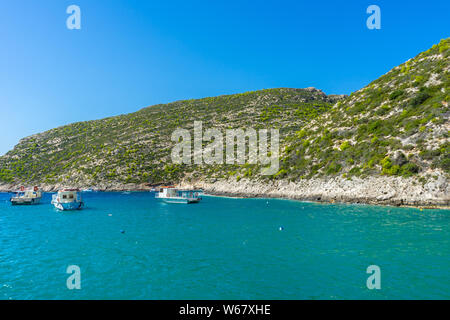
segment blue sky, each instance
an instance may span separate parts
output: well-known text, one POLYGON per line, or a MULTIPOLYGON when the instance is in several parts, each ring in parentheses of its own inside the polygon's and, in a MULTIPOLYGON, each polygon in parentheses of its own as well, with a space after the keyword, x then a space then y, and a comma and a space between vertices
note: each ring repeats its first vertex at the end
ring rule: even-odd
POLYGON ((274 87, 316 87, 328 94, 352 93, 396 66, 450 35, 450 1, 423 1, 244 1, 182 1, 56 0, 36 1, 35 0, 0 1, 0 154, 6 153, 23 137, 73 122, 96 119, 136 111, 146 106, 178 100, 236 93, 274 87), (81 30, 66 29, 66 8, 73 3, 81 8, 81 30), (371 3, 381 7, 381 30, 368 30, 366 9, 371 3))

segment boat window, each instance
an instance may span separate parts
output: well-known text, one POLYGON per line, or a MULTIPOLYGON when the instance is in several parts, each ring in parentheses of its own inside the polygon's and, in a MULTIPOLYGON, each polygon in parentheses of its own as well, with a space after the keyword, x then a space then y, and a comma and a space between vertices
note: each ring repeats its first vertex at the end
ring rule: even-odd
POLYGON ((63 195, 63 199, 66 199, 68 197, 65 195, 63 195))
POLYGON ((69 199, 73 199, 74 198, 73 194, 70 194, 69 197, 69 199))

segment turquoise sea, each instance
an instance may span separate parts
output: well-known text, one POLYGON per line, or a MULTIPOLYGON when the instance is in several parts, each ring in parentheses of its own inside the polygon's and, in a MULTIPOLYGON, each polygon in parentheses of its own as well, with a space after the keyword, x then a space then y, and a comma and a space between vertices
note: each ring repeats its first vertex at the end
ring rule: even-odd
POLYGON ((152 193, 84 193, 86 209, 74 212, 58 212, 50 205, 51 195, 46 193, 41 205, 12 207, 8 201, 10 194, 0 194, 0 299, 450 299, 450 211, 351 205, 318 204, 274 199, 237 199, 205 196, 201 203, 189 205, 159 203, 152 193), (69 275, 65 271, 70 264, 81 268, 81 290, 69 290, 65 284, 69 275), (369 275, 365 271, 370 264, 381 268, 381 290, 369 290, 365 284, 369 275))

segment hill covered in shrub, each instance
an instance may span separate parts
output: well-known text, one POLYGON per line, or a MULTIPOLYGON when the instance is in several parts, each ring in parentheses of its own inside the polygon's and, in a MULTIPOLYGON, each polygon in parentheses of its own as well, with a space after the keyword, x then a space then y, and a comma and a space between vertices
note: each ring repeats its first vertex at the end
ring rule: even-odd
POLYGON ((450 40, 446 39, 402 64, 348 97, 332 95, 328 96, 315 88, 299 89, 280 88, 200 99, 180 101, 148 107, 134 113, 98 120, 76 123, 54 129, 22 139, 16 147, 0 159, 0 185, 36 184, 76 186, 99 186, 103 185, 176 183, 182 180, 251 179, 263 181, 281 179, 293 181, 312 178, 337 176, 346 177, 389 176, 414 177, 423 182, 441 175, 450 175, 449 115, 449 54, 450 40), (174 144, 171 140, 171 133, 178 128, 193 130, 194 121, 202 121, 204 128, 229 129, 233 128, 280 129, 280 170, 273 176, 260 176, 260 165, 180 165, 172 163, 170 156, 174 144))

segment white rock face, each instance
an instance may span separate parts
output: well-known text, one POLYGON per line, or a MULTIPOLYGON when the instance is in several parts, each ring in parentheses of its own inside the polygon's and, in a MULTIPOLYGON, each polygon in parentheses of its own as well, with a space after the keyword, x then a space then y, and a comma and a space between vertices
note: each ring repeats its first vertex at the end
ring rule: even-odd
POLYGON ((435 207, 450 207, 450 192, 447 179, 440 174, 437 179, 424 184, 419 183, 413 178, 391 177, 386 176, 348 179, 338 177, 327 179, 319 179, 301 180, 297 182, 279 181, 265 183, 243 179, 238 182, 234 180, 221 180, 210 183, 203 181, 198 181, 194 183, 181 183, 178 187, 189 188, 202 188, 207 193, 218 195, 245 197, 273 197, 312 201, 359 203, 391 205, 435 207))

